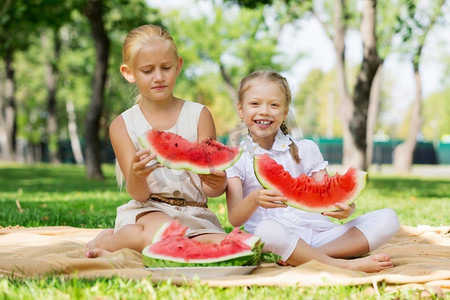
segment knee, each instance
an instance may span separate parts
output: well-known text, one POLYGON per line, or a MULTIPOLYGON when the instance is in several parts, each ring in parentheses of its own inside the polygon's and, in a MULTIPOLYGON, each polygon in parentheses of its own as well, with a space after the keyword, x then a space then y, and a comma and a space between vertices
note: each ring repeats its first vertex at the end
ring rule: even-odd
POLYGON ((288 258, 295 247, 298 239, 294 234, 287 232, 286 228, 281 224, 274 220, 266 219, 261 221, 258 225, 255 230, 254 235, 259 236, 264 243, 263 251, 267 252, 271 252, 281 256, 285 260, 288 258))
POLYGON ((368 238, 370 251, 374 250, 392 238, 399 231, 400 225, 397 215, 394 210, 389 208, 385 208, 377 211, 376 220, 372 220, 377 223, 371 225, 370 228, 366 228, 365 233, 367 240, 368 238))
POLYGON ((391 235, 392 236, 397 233, 400 227, 400 223, 398 217, 396 213, 393 209, 389 208, 385 208, 381 210, 381 215, 383 216, 383 220, 382 225, 383 223, 383 228, 385 231, 387 235, 391 235))

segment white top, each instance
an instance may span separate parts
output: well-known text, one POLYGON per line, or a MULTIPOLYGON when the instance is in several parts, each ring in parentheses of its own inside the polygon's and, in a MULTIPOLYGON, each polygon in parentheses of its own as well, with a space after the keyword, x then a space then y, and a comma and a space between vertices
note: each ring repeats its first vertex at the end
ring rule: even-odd
MULTIPOLYGON (((280 164, 294 177, 304 174, 311 176, 313 172, 317 172, 326 168, 329 162, 323 160, 323 157, 318 147, 313 141, 305 139, 301 140, 292 140, 289 135, 285 135, 279 130, 276 136, 272 149, 268 151, 260 147, 248 136, 242 141, 240 146, 245 149, 239 160, 231 167, 227 171, 227 177, 237 177, 241 179, 243 183, 243 196, 245 197, 252 191, 256 189, 262 188, 254 173, 253 162, 253 156, 256 154, 263 154, 268 153, 270 157, 280 164), (298 146, 298 152, 301 162, 297 164, 289 151, 292 141, 298 146)), ((333 224, 329 218, 318 213, 314 213, 303 211, 289 206, 285 208, 275 208, 267 209, 259 207, 244 225, 245 230, 253 234, 256 227, 262 219, 268 218, 276 220, 284 225, 290 230, 307 242, 311 240, 313 231, 328 230, 333 224)))
MULTIPOLYGON (((159 194, 165 197, 174 198, 183 198, 188 201, 206 202, 207 198, 203 191, 200 179, 198 175, 192 172, 185 170, 175 170, 164 167, 158 168, 147 177, 147 181, 150 189, 153 194, 159 194)), ((176 123, 173 127, 164 131, 175 133, 183 137, 191 142, 197 142, 197 131, 200 114, 204 106, 198 103, 185 100, 176 123)), ((143 136, 146 132, 152 128, 141 111, 140 107, 136 104, 122 113, 128 134, 136 149, 143 149, 142 145, 138 142, 138 137, 143 136)))

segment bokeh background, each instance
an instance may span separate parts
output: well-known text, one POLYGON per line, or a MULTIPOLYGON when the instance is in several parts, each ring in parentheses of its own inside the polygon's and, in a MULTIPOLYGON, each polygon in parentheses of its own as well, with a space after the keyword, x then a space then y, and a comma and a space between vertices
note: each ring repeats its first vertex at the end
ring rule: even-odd
POLYGON ((266 1, 188 0, 183 1, 143 0, 1 0, 0 8, 0 161, 33 163, 40 162, 85 164, 88 178, 103 178, 102 163, 114 163, 114 155, 109 143, 108 126, 115 117, 133 104, 137 91, 120 76, 121 46, 128 31, 147 22, 165 26, 173 36, 184 60, 184 66, 175 91, 175 96, 205 104, 213 113, 220 142, 236 145, 246 132, 241 126, 236 113, 237 87, 242 77, 257 69, 274 69, 286 76, 294 94, 288 123, 295 137, 315 139, 329 163, 368 169, 373 164, 389 164, 398 172, 410 172, 413 165, 450 165, 450 43, 450 3, 445 0, 394 0, 386 1, 352 0, 266 1))

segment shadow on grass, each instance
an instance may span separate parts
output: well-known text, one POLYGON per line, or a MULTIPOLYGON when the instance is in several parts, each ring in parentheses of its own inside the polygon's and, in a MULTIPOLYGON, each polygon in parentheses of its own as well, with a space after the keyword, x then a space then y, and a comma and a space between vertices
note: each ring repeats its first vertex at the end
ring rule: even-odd
POLYGON ((37 164, 39 165, 25 165, 1 166, 0 171, 0 220, 0 226, 13 226, 18 225, 27 227, 34 226, 55 226, 98 227, 110 227, 114 225, 116 210, 118 206, 130 199, 126 191, 119 192, 113 174, 114 166, 103 166, 106 180, 88 180, 85 175, 85 166, 37 164))
POLYGON ((88 180, 85 175, 85 170, 84 166, 70 165, 59 165, 40 164, 36 165, 23 165, 0 167, 0 191, 16 191, 20 189, 32 192, 45 191, 57 191, 61 192, 82 191, 90 191, 94 189, 117 191, 118 189, 114 179, 113 166, 104 166, 105 180, 88 180))
POLYGON ((367 189, 374 190, 381 194, 394 196, 398 195, 403 196, 408 195, 408 197, 429 198, 450 198, 450 179, 446 179, 438 178, 440 179, 397 177, 370 177, 367 184, 367 189))

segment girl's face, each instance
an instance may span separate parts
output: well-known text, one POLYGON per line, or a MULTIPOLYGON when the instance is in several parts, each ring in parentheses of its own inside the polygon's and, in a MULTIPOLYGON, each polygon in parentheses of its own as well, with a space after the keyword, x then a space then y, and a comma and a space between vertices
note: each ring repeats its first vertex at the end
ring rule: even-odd
POLYGON ((276 134, 282 123, 287 118, 288 109, 284 92, 277 83, 264 80, 256 80, 249 82, 250 86, 244 94, 242 100, 238 104, 238 111, 240 117, 248 128, 252 139, 262 147, 269 150, 272 146, 276 134))
POLYGON ((133 68, 126 65, 121 65, 121 72, 126 79, 131 83, 135 83, 140 93, 143 100, 151 100, 155 101, 168 99, 172 94, 177 78, 181 70, 182 63, 182 59, 176 56, 174 51, 169 44, 161 40, 156 39, 151 45, 146 45, 139 50, 136 55, 133 68))

